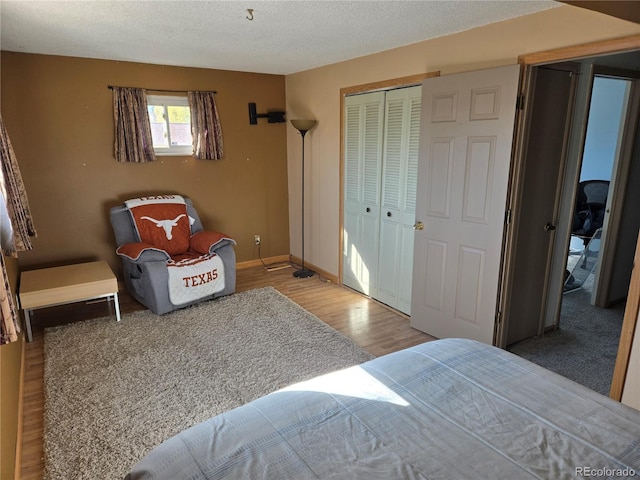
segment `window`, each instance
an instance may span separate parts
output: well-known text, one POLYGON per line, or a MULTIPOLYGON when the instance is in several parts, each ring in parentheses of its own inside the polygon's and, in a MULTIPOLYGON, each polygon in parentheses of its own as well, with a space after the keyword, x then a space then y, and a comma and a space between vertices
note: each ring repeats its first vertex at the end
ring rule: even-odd
POLYGON ((13 229, 11 220, 8 213, 7 204, 6 200, 7 196, 3 180, 2 172, 0 170, 0 247, 3 251, 8 252, 13 251, 13 229))
POLYGON ((192 155, 192 141, 189 104, 187 97, 175 96, 148 95, 147 100, 154 150, 156 155, 192 155))

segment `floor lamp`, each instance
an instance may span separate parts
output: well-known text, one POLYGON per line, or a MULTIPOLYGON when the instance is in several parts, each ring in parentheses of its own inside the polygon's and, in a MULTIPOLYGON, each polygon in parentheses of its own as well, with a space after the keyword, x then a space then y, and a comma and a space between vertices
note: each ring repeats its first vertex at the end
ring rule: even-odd
POLYGON ((305 268, 304 261, 304 252, 305 248, 304 233, 305 228, 304 217, 305 209, 304 205, 305 193, 305 178, 304 173, 305 155, 304 140, 306 133, 316 125, 317 121, 315 120, 295 120, 295 119, 290 122, 300 133, 302 137, 302 212, 301 216, 302 220, 302 262, 301 269, 297 270, 293 273, 293 276, 299 278, 305 278, 313 276, 314 272, 311 270, 305 268))

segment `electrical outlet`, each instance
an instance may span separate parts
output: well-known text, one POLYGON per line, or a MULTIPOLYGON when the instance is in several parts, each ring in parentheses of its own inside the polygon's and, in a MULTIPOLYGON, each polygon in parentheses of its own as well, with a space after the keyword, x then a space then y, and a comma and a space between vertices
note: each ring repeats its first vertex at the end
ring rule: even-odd
POLYGON ((256 246, 261 244, 261 240, 260 235, 254 235, 254 243, 256 246))

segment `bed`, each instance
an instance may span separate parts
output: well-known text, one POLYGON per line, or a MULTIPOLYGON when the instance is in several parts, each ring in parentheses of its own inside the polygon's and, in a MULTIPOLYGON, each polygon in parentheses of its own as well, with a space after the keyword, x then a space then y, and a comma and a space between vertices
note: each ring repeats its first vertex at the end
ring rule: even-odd
POLYGON ((466 339, 446 339, 426 343, 378 358, 364 364, 302 382, 273 393, 187 429, 154 449, 126 475, 126 480, 299 479, 554 479, 588 477, 640 478, 640 412, 612 400, 501 349, 466 339))

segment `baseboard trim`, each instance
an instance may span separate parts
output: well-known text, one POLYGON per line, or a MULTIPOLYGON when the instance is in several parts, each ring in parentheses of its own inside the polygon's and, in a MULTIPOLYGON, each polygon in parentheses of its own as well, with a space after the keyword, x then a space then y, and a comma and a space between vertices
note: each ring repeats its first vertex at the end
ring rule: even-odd
MULTIPOLYGON (((260 266, 268 266, 276 264, 289 263, 301 265, 301 259, 292 255, 282 255, 266 258, 239 262, 235 265, 237 269, 242 269, 260 266)), ((339 284, 338 277, 324 270, 305 260, 305 267, 317 273, 325 279, 334 283, 339 284)), ((291 265, 295 268, 295 265, 291 265)))
POLYGON ((279 255, 281 256, 267 257, 269 258, 258 259, 240 262, 236 263, 236 269, 242 269, 249 268, 257 266, 264 266, 263 263, 266 265, 275 264, 273 263, 289 262, 289 255, 279 255))
MULTIPOLYGON (((339 280, 337 276, 328 272, 305 260, 305 267, 317 273, 322 277, 323 277, 327 280, 337 284, 339 284, 339 280)), ((302 262, 300 258, 296 257, 297 256, 289 255, 289 261, 300 266, 302 262)))

